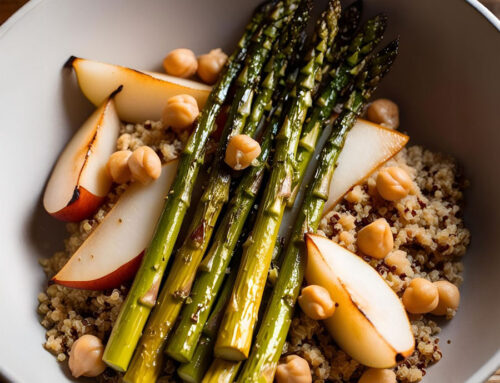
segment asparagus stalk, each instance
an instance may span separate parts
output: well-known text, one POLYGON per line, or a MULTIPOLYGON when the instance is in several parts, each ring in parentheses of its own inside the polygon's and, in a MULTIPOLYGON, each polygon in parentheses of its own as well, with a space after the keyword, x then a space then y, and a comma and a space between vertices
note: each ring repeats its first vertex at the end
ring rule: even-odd
POLYGON ((201 383, 231 383, 235 380, 239 370, 243 362, 235 362, 229 361, 222 359, 216 358, 212 363, 204 377, 201 383))
POLYGON ((299 215, 295 223, 292 235, 284 254, 283 262, 278 279, 258 333, 250 357, 246 362, 242 371, 237 382, 272 382, 277 364, 290 326, 293 310, 303 279, 305 264, 305 256, 304 233, 316 231, 320 221, 324 205, 328 197, 328 189, 335 167, 336 162, 345 142, 346 137, 354 122, 380 81, 389 70, 397 54, 398 44, 397 40, 391 43, 370 60, 367 68, 358 76, 356 85, 344 106, 343 110, 334 123, 332 131, 322 151, 313 182, 307 190, 299 215))
POLYGON ((200 383, 209 367, 211 359, 213 347, 215 339, 205 336, 200 339, 193 357, 189 363, 182 364, 177 370, 177 373, 182 380, 189 383, 200 383))
POLYGON ((323 14, 318 24, 316 45, 310 52, 308 62, 301 70, 287 115, 277 137, 277 144, 271 177, 266 189, 263 201, 260 206, 253 232, 248 240, 249 246, 245 249, 230 302, 225 312, 216 342, 214 352, 216 357, 236 361, 242 360, 248 357, 254 328, 276 239, 286 204, 286 199, 290 196, 293 172, 293 166, 303 122, 308 109, 312 105, 311 92, 314 86, 317 73, 321 68, 327 47, 332 43, 337 31, 337 22, 340 11, 340 3, 335 0, 329 2, 328 8, 323 14))
POLYGON ((168 355, 178 361, 185 362, 190 360, 223 280, 232 255, 245 224, 248 215, 252 209, 263 179, 268 159, 271 152, 273 138, 277 130, 277 124, 269 124, 264 135, 264 139, 261 145, 262 150, 258 160, 258 165, 250 168, 243 178, 238 187, 226 213, 215 235, 213 244, 203 262, 200 266, 202 270, 192 290, 191 299, 184 307, 178 327, 169 342, 166 351, 168 355))
MULTIPOLYGON (((352 40, 358 29, 361 17, 363 5, 363 0, 356 0, 343 10, 339 22, 339 32, 334 42, 328 51, 325 59, 327 64, 323 68, 323 73, 326 74, 331 70, 339 65, 345 56, 345 52, 348 48, 352 40)), ((324 83, 329 81, 323 81, 324 83)))
POLYGON ((269 24, 263 27, 261 32, 250 50, 246 63, 237 80, 238 87, 231 107, 230 116, 223 131, 210 176, 208 185, 200 200, 186 238, 183 244, 177 253, 162 289, 156 306, 148 321, 146 329, 140 340, 139 344, 124 378, 125 383, 155 382, 162 368, 163 352, 167 337, 172 328, 185 300, 189 295, 196 271, 204 253, 221 210, 228 199, 231 179, 230 174, 223 161, 225 149, 230 136, 241 132, 249 113, 256 82, 270 51, 272 44, 284 22, 284 17, 292 13, 295 8, 294 0, 289 3, 279 2, 271 14, 269 24))
MULTIPOLYGON (((296 158, 297 165, 295 169, 292 192, 292 196, 288 202, 288 206, 293 206, 299 188, 310 160, 314 153, 317 142, 324 128, 326 120, 330 117, 337 102, 344 89, 346 89, 363 67, 367 56, 373 52, 374 48, 381 40, 387 24, 387 18, 382 15, 378 15, 366 22, 361 30, 356 35, 350 43, 348 43, 346 50, 339 41, 337 47, 343 54, 337 54, 338 59, 344 58, 338 68, 332 70, 327 77, 327 82, 323 88, 319 96, 315 101, 315 105, 305 127, 302 133, 296 158)), ((351 12, 345 14, 351 17, 351 12)), ((346 33, 351 34, 350 29, 346 33)))
POLYGON ((210 316, 203 329, 203 333, 189 362, 182 364, 177 370, 178 375, 185 381, 196 383, 200 382, 207 371, 211 362, 213 347, 222 315, 229 299, 236 277, 236 271, 226 276, 222 290, 218 297, 217 302, 210 316))
MULTIPOLYGON (((244 178, 219 231, 208 255, 199 267, 208 274, 201 274, 199 282, 194 287, 191 302, 186 305, 182 313, 178 328, 167 346, 166 351, 170 356, 179 361, 186 362, 191 358, 208 315, 222 282, 225 270, 228 266, 235 246, 241 233, 246 218, 252 207, 264 173, 264 167, 271 148, 271 140, 277 129, 277 122, 275 118, 268 126, 263 145, 264 149, 261 158, 261 165, 254 169, 244 178), (214 270, 210 270, 215 259, 217 260, 214 270), (226 238, 227 233, 231 233, 230 238, 226 238)), ((261 84, 262 89, 252 107, 252 112, 245 128, 245 132, 254 131, 259 125, 257 121, 262 118, 265 103, 267 109, 271 103, 272 96, 284 72, 282 68, 290 60, 296 46, 302 39, 298 37, 305 29, 311 6, 309 1, 302 1, 291 22, 274 45, 272 55, 267 66, 271 71, 261 84), (280 66, 275 65, 280 62, 280 66)), ((272 114, 277 117, 279 113, 272 114)))
POLYGON ((125 371, 131 358, 150 312, 155 302, 158 289, 180 228, 190 202, 194 184, 203 161, 205 150, 205 145, 213 129, 216 117, 227 96, 230 87, 238 73, 247 54, 251 39, 261 24, 269 8, 264 5, 258 9, 247 26, 235 52, 231 55, 222 73, 212 91, 198 120, 196 128, 190 137, 186 146, 182 152, 176 178, 168 195, 154 235, 137 273, 130 291, 122 307, 105 350, 103 358, 106 364, 118 371, 125 371))
POLYGON ((362 9, 362 0, 356 0, 343 10, 340 16, 338 24, 338 32, 334 41, 333 44, 329 45, 325 54, 325 59, 321 71, 318 72, 314 89, 312 93, 315 98, 320 88, 325 82, 325 77, 333 68, 337 67, 343 57, 344 52, 347 48, 359 25, 362 9))
POLYGON ((227 276, 223 284, 222 289, 217 299, 215 306, 207 320, 202 330, 203 334, 215 340, 220 323, 222 319, 223 314, 229 300, 236 278, 236 272, 234 271, 227 276))
POLYGON ((252 111, 247 122, 246 130, 251 131, 255 131, 262 120, 264 112, 272 109, 272 97, 285 74, 288 65, 295 60, 292 59, 301 49, 306 26, 311 12, 312 5, 311 0, 302 0, 293 18, 292 22, 289 23, 277 42, 273 46, 270 59, 267 63, 264 69, 267 74, 262 82, 260 92, 258 93, 252 106, 252 111))

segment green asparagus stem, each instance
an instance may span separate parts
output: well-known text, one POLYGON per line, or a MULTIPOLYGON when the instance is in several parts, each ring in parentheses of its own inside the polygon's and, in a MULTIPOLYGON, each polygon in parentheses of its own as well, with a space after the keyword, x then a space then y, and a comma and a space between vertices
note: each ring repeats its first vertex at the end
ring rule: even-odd
MULTIPOLYGON (((261 157, 262 168, 254 168, 244 179, 237 195, 233 200, 230 208, 216 238, 213 247, 199 268, 209 274, 200 276, 200 282, 195 285, 193 291, 193 299, 183 310, 178 328, 168 344, 166 351, 172 358, 182 362, 188 361, 192 356, 202 329, 214 300, 218 292, 224 272, 227 267, 246 218, 255 200, 256 194, 261 182, 265 163, 269 154, 271 142, 271 135, 273 138, 277 128, 277 121, 268 125, 268 141, 264 143, 265 151, 261 157), (220 258, 214 270, 210 270, 215 258, 220 258), (227 232, 232 232, 231 240, 226 239, 227 232), (248 194, 249 187, 255 190, 248 194)), ((252 106, 252 110, 245 128, 245 133, 253 132, 257 127, 265 109, 271 108, 272 102, 272 97, 284 72, 284 68, 294 53, 294 49, 303 39, 299 37, 305 30, 311 6, 308 0, 301 2, 292 20, 273 47, 272 53, 266 69, 269 73, 261 83, 261 90, 252 106)), ((278 117, 278 112, 273 114, 278 117)))
POLYGON ((285 75, 288 64, 292 59, 293 55, 300 51, 300 46, 302 42, 301 37, 305 30, 311 11, 312 5, 311 0, 302 0, 292 20, 273 47, 270 58, 264 69, 267 74, 262 82, 260 92, 258 93, 252 106, 252 111, 247 122, 246 130, 255 131, 262 119, 264 112, 272 109, 273 99, 272 95, 276 93, 278 85, 285 75))
POLYGON ((130 291, 122 307, 105 350, 103 358, 106 364, 118 371, 125 371, 131 358, 150 312, 155 302, 159 286, 189 204, 194 184, 203 161, 205 150, 205 145, 213 129, 216 116, 225 100, 230 87, 241 68, 243 62, 247 55, 250 42, 255 32, 259 27, 268 11, 267 7, 263 6, 256 11, 239 42, 236 50, 230 57, 224 69, 212 91, 198 120, 197 125, 182 153, 175 181, 167 197, 163 211, 156 228, 155 233, 143 259, 141 266, 137 273, 130 291))
POLYGON ((248 357, 254 328, 275 243, 287 200, 291 192, 294 161, 303 124, 308 108, 312 105, 311 92, 315 83, 316 76, 322 65, 326 49, 332 43, 337 31, 337 22, 340 11, 339 1, 331 1, 318 24, 316 44, 308 56, 309 61, 302 69, 291 99, 291 103, 277 138, 277 144, 271 177, 266 189, 263 201, 260 206, 253 232, 248 240, 249 246, 245 249, 230 302, 225 312, 216 342, 214 353, 216 357, 236 361, 242 360, 248 357))
MULTIPOLYGON (((339 22, 339 32, 334 42, 328 51, 325 60, 327 64, 323 66, 323 73, 326 74, 334 68, 338 66, 345 57, 345 53, 358 29, 361 17, 363 5, 362 0, 356 0, 343 10, 339 22)), ((326 82, 328 82, 328 78, 326 78, 322 85, 326 82)))
POLYGON ((329 119, 338 100, 344 89, 346 89, 363 67, 367 56, 372 53, 375 47, 381 40, 387 24, 387 18, 382 15, 378 15, 367 21, 361 30, 345 48, 340 43, 336 46, 343 54, 337 54, 338 59, 343 60, 338 68, 332 70, 327 77, 327 82, 321 91, 320 95, 315 101, 315 105, 305 127, 302 132, 296 159, 297 166, 295 168, 292 197, 288 200, 288 206, 293 206, 299 188, 302 182, 305 172, 314 152, 318 140, 324 128, 327 119, 329 119))
POLYGON ((325 53, 325 59, 321 71, 319 71, 316 79, 316 83, 312 93, 315 99, 320 88, 325 82, 325 77, 332 69, 337 67, 340 63, 341 59, 359 25, 362 9, 362 0, 357 0, 342 10, 338 24, 338 32, 333 44, 329 45, 325 53))
POLYGON ((242 371, 237 382, 272 382, 277 364, 290 326, 294 306, 302 283, 305 266, 305 255, 304 234, 316 231, 320 221, 324 205, 328 197, 328 189, 338 157, 344 145, 347 134, 354 124, 357 117, 379 83, 390 68, 397 54, 398 40, 392 42, 369 61, 367 69, 358 76, 355 88, 351 93, 339 117, 335 120, 331 134, 322 151, 313 182, 308 188, 298 217, 295 223, 291 238, 285 252, 277 283, 274 288, 273 293, 257 335, 250 357, 246 362, 242 371))
POLYGON ((163 352, 167 337, 172 328, 185 300, 189 295, 196 271, 208 244, 220 212, 228 199, 231 179, 229 170, 223 161, 225 151, 229 137, 241 132, 250 111, 255 85, 272 46, 272 42, 278 35, 286 17, 296 9, 294 0, 285 6, 285 2, 279 2, 271 14, 269 23, 264 27, 250 50, 245 66, 237 79, 238 88, 219 144, 207 186, 198 205, 185 241, 178 251, 161 291, 157 304, 150 317, 145 330, 123 380, 128 383, 155 382, 162 368, 163 352))
POLYGON ((215 306, 207 320, 202 330, 203 334, 212 338, 215 340, 220 323, 231 294, 236 278, 237 273, 234 271, 227 276, 223 284, 222 289, 217 299, 215 306))
POLYGON ((264 176, 268 159, 271 152, 273 139, 277 129, 277 124, 269 124, 264 134, 264 139, 261 145, 262 150, 258 160, 258 165, 249 169, 240 183, 229 205, 228 210, 216 232, 212 246, 200 267, 202 271, 198 277, 192 290, 191 301, 184 306, 179 324, 167 346, 166 351, 170 357, 182 362, 186 362, 190 360, 223 280, 234 250, 245 224, 248 215, 252 209, 264 176))
POLYGON ((242 364, 242 362, 236 362, 228 361, 221 359, 215 359, 212 363, 209 369, 203 379, 201 383, 232 383, 235 379, 242 364))
POLYGON ((212 359, 212 352, 215 338, 205 337, 201 338, 196 348, 196 350, 190 362, 183 364, 177 369, 177 373, 182 380, 189 383, 200 383, 209 367, 212 359))

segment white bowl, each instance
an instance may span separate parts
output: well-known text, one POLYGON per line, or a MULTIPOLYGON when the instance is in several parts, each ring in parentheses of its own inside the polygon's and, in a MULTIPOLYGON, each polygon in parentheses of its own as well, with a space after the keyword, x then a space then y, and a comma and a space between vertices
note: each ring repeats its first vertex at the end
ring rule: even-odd
MULTIPOLYGON (((36 260, 62 248, 65 227, 47 215, 41 206, 40 199, 48 174, 64 144, 92 109, 79 91, 72 76, 61 68, 71 54, 146 69, 159 70, 163 55, 171 49, 181 46, 189 47, 200 53, 219 45, 230 51, 257 1, 214 0, 210 1, 140 0, 33 0, 0 28, 0 173, 2 180, 0 198, 2 255, 0 261, 0 373, 15 382, 65 382, 70 379, 53 356, 43 349, 44 333, 36 313, 37 294, 47 281, 36 260)), ((445 325, 442 335, 443 360, 427 372, 424 382, 480 382, 500 364, 500 303, 498 298, 500 289, 500 243, 499 239, 500 205, 495 199, 500 195, 499 166, 500 50, 500 22, 476 1, 440 0, 366 0, 365 15, 383 11, 391 17, 387 38, 401 35, 400 57, 379 93, 398 101, 402 112, 402 127, 410 133, 412 141, 454 155, 460 160, 472 185, 467 195, 466 223, 472 231, 472 244, 465 258, 466 267, 462 304, 456 319, 445 325)))

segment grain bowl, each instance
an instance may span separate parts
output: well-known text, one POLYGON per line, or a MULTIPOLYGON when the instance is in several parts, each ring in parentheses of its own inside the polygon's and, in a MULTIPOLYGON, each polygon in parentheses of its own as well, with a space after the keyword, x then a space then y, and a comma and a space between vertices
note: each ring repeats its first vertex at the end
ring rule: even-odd
MULTIPOLYGON (((117 62, 133 67, 159 71, 162 53, 177 47, 176 35, 182 30, 187 46, 200 53, 220 44, 229 52, 238 33, 253 8, 254 3, 215 2, 199 4, 155 1, 146 5, 131 1, 87 2, 75 13, 76 4, 59 1, 33 1, 0 29, 0 48, 7 53, 0 66, 2 73, 0 96, 4 110, 1 117, 3 139, 8 142, 1 154, 4 186, 2 193, 4 255, 1 260, 2 335, 5 340, 1 353, 0 373, 12 381, 32 381, 41 376, 56 382, 71 380, 68 370, 40 346, 45 343, 63 363, 72 336, 89 324, 75 312, 60 310, 62 288, 52 285, 45 294, 46 277, 38 265, 39 259, 49 273, 60 267, 65 254, 48 259, 54 252, 59 251, 65 234, 63 226, 55 224, 43 211, 40 194, 54 161, 71 134, 67 127, 77 129, 92 108, 79 92, 71 76, 60 68, 69 56, 76 52, 107 62, 117 62), (143 41, 157 42, 159 35, 163 44, 158 50, 147 48, 143 41), (231 15, 222 29, 221 12, 231 15), (46 339, 40 320, 51 332, 46 339), (133 24, 135 28, 123 28, 124 23, 133 24), (33 368, 26 368, 26 360, 30 360, 33 368), (59 336, 67 332, 66 341, 59 336), (194 18, 197 23, 184 23, 194 18)), ((415 334, 422 344, 416 347, 433 362, 442 356, 431 344, 439 326, 443 359, 434 367, 428 369, 424 382, 481 381, 498 366, 499 331, 495 319, 499 314, 496 293, 500 287, 496 274, 500 262, 497 256, 495 223, 500 217, 500 212, 494 202, 500 186, 495 178, 498 155, 495 144, 498 140, 496 102, 499 98, 500 81, 496 71, 500 62, 500 51, 490 49, 499 43, 498 25, 489 24, 469 3, 448 1, 440 2, 401 3, 387 0, 382 2, 365 1, 365 13, 368 17, 383 9, 391 19, 386 41, 399 34, 402 47, 399 58, 390 76, 377 93, 395 100, 400 105, 402 129, 410 134, 412 142, 432 151, 411 146, 393 160, 400 167, 421 168, 437 166, 436 172, 445 190, 447 182, 456 183, 447 195, 425 196, 425 179, 415 180, 426 201, 415 202, 419 206, 429 203, 441 218, 447 215, 444 211, 462 203, 460 181, 468 179, 471 185, 465 192, 465 217, 450 223, 457 238, 449 248, 439 248, 439 240, 432 228, 420 234, 421 241, 445 254, 461 255, 469 241, 469 228, 473 239, 464 259, 465 273, 461 275, 462 265, 454 261, 433 275, 422 275, 430 279, 443 277, 459 284, 463 277, 461 306, 452 322, 413 322, 415 334), (458 168, 433 153, 448 153, 458 160, 458 168), (448 175, 455 179, 456 169, 464 169, 465 176, 449 182, 448 175), (440 206, 441 198, 451 198, 449 205, 440 206)), ((356 227, 338 227, 350 219, 343 216, 359 214, 359 220, 378 218, 364 216, 362 211, 372 204, 369 179, 364 187, 355 188, 350 199, 324 219, 320 229, 327 235, 349 247, 356 237, 356 227)), ((322 337, 322 330, 299 314, 294 320, 292 336, 287 344, 288 351, 300 354, 319 367, 314 379, 341 374, 347 379, 348 371, 322 370, 322 360, 331 351, 305 339, 322 337)), ((106 332, 117 313, 108 308, 120 305, 124 292, 119 290, 91 295, 82 303, 103 314, 95 318, 94 330, 106 332)), ((166 138, 154 148, 167 160, 175 156, 186 137, 156 137, 152 134, 147 145, 156 146, 155 139, 166 138)), ((66 244, 68 251, 76 247, 98 220, 70 227, 72 238, 66 244)), ((124 126, 119 149, 134 149, 142 130, 133 126, 124 126)), ((404 240, 396 238, 396 250, 405 251, 423 266, 428 262, 404 247, 404 240)), ((419 373, 403 366, 397 372, 398 376, 410 377, 419 373)), ((392 206, 378 206, 378 214, 388 219, 392 206)), ((354 378, 360 374, 355 365, 349 365, 354 378)), ((336 360, 336 365, 348 368, 349 362, 336 360)), ((429 212, 424 218, 433 221, 433 215, 429 212)), ((417 206, 414 217, 422 216, 417 206)), ((75 295, 71 299, 76 303, 80 298, 75 295)), ((390 277, 396 285, 399 277, 390 277)))

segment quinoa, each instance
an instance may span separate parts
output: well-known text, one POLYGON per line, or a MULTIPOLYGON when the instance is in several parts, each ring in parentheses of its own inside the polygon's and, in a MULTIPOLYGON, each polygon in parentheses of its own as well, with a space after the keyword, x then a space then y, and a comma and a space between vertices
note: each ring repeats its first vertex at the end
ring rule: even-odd
MULTIPOLYGON (((459 170, 452 159, 415 146, 404 150, 383 166, 399 166, 406 170, 414 181, 410 195, 396 202, 388 202, 378 196, 375 185, 376 172, 361 185, 355 186, 334 209, 325 215, 320 224, 319 232, 362 257, 374 267, 400 297, 411 280, 418 276, 434 281, 444 279, 460 286, 463 266, 459 259, 465 252, 470 239, 469 231, 463 226, 462 215, 463 190, 466 185, 461 178, 459 170), (401 271, 387 260, 375 260, 359 253, 356 244, 357 231, 382 216, 389 222, 394 238, 394 248, 391 254, 405 257, 409 260, 408 267, 401 271)), ((105 291, 78 290, 52 284, 38 295, 38 312, 46 332, 45 348, 56 356, 59 362, 67 361, 73 342, 84 334, 93 334, 106 342, 128 291, 129 285, 105 291)), ((297 308, 282 355, 294 353, 304 357, 310 365, 314 382, 356 382, 365 368, 351 358, 337 346, 320 322, 310 319, 297 308)), ((440 328, 431 316, 415 315, 410 317, 416 345, 414 354, 394 368, 399 382, 419 382, 425 374, 426 367, 440 360, 439 337, 440 328)), ((147 121, 143 124, 123 124, 117 143, 117 150, 133 150, 143 145, 152 147, 164 163, 178 156, 188 136, 188 131, 179 135, 162 127, 160 122, 147 121)), ((118 184, 109 194, 105 202, 92 218, 66 225, 69 235, 64 244, 64 250, 40 262, 49 279, 58 272, 70 257, 97 226, 128 186, 118 184)), ((163 374, 158 381, 164 383, 179 381, 175 374, 176 363, 167 359, 163 374)), ((119 382, 122 375, 108 368, 97 380, 103 382, 119 382)), ((271 279, 277 279, 277 268, 271 272, 271 279)), ((208 151, 212 153, 214 145, 212 141, 208 151)), ((455 312, 448 312, 448 319, 452 318, 455 312)))
POLYGON ((186 130, 177 135, 171 130, 165 129, 160 121, 147 121, 143 124, 125 124, 117 141, 117 150, 134 150, 141 146, 145 145, 151 147, 160 157, 163 162, 167 162, 177 157, 190 133, 186 130))
MULTIPOLYGON (((463 191, 466 185, 455 162, 450 158, 424 149, 418 145, 403 150, 383 166, 398 166, 406 170, 413 180, 413 187, 408 196, 396 202, 385 201, 378 194, 376 187, 377 171, 362 184, 351 189, 337 206, 322 218, 318 232, 357 254, 374 267, 400 297, 413 278, 420 277, 432 281, 447 280, 458 286, 462 283, 463 265, 460 260, 465 252, 470 240, 470 233, 464 226, 462 218, 463 191), (359 253, 355 240, 360 229, 379 218, 385 218, 390 225, 394 238, 394 248, 386 260, 378 260, 359 253), (399 271, 394 265, 386 264, 393 253, 409 259, 408 267, 399 271)), ((304 357, 310 364, 314 382, 357 382, 365 368, 340 350, 322 325, 304 315, 300 310, 296 310, 283 354, 293 353, 304 357)), ((441 330, 431 315, 409 315, 416 342, 415 352, 394 369, 399 382, 419 382, 425 374, 425 368, 441 359, 438 334, 441 330)), ((450 319, 456 314, 450 310, 446 318, 450 319)))

